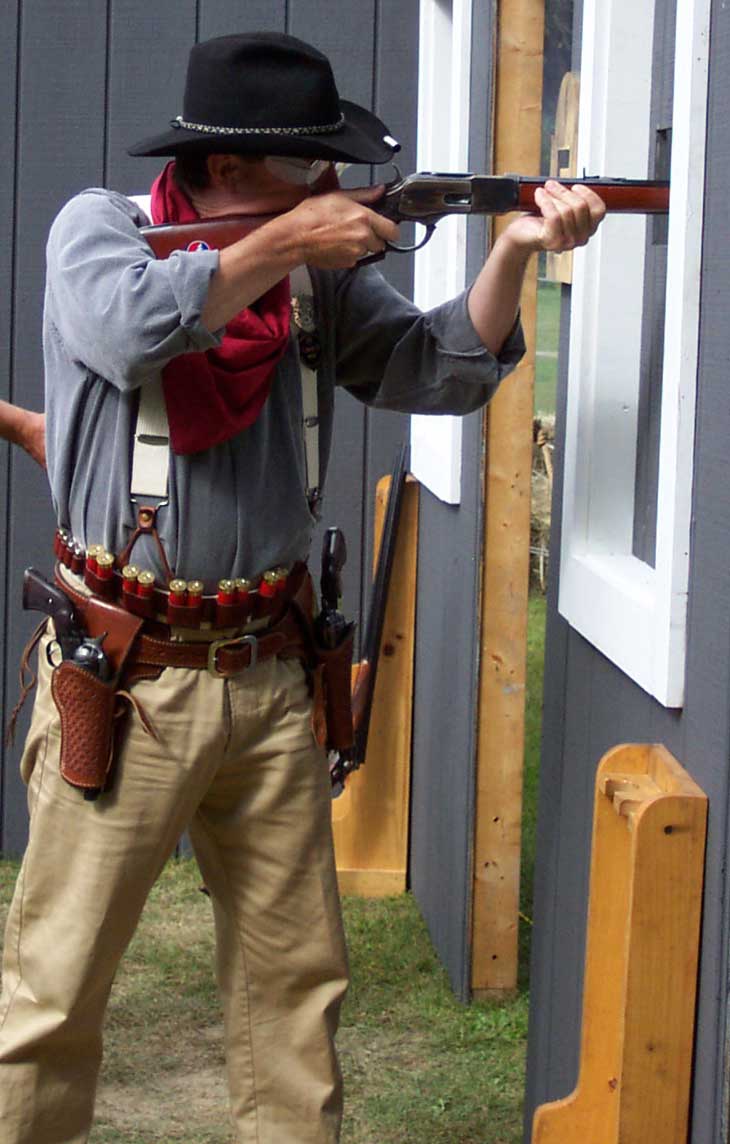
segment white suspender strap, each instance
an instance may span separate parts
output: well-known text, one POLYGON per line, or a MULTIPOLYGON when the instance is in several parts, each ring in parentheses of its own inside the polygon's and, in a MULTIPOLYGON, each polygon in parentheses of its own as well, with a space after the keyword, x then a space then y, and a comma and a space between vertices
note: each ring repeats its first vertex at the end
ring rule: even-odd
MULTIPOLYGON (((132 464, 131 498, 144 502, 165 500, 168 492, 169 457, 169 427, 161 380, 143 385, 140 390, 139 405, 135 431, 132 464)), ((151 217, 151 195, 128 196, 147 217, 151 217)))
POLYGON ((319 419, 318 385, 316 369, 308 365, 302 354, 299 335, 310 335, 316 340, 316 323, 313 290, 311 276, 306 264, 294 269, 290 276, 292 303, 292 325, 295 333, 301 374, 303 431, 306 491, 310 506, 315 510, 320 491, 319 419))
POLYGON ((127 197, 147 216, 148 222, 151 222, 151 194, 144 194, 142 195, 131 195, 127 197))
POLYGON ((167 496, 170 453, 169 446, 169 426, 161 379, 141 386, 134 442, 132 463, 131 498, 145 503, 165 500, 167 496))

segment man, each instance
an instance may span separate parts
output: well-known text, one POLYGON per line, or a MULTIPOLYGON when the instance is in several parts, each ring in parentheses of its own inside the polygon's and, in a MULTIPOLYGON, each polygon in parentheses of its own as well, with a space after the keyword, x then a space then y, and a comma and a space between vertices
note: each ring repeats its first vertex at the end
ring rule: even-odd
MULTIPOLYGON (((96 190, 77 196, 62 210, 49 235, 45 327, 48 473, 59 522, 84 548, 101 543, 127 571, 108 583, 86 563, 86 582, 64 570, 66 589, 90 617, 117 593, 134 615, 141 607, 130 560, 154 574, 156 601, 124 662, 123 691, 132 707, 116 745, 111 785, 95 800, 81 797, 74 767, 88 746, 82 735, 67 755, 70 716, 60 720, 48 689, 64 709, 60 680, 89 679, 67 662, 52 671, 42 653, 39 691, 22 765, 31 811, 30 841, 7 926, 0 1036, 0 1144, 79 1144, 88 1137, 101 1050, 101 1024, 114 973, 153 882, 187 826, 214 906, 232 1114, 238 1141, 285 1144, 339 1140, 341 1085, 333 1041, 347 973, 331 843, 328 771, 312 732, 311 660, 291 616, 302 624, 302 574, 314 520, 303 430, 302 370, 290 330, 289 275, 304 263, 310 267, 315 302, 318 414, 320 472, 328 461, 335 379, 373 407, 460 414, 482 406, 524 351, 516 312, 524 269, 533 252, 582 245, 596 229, 605 209, 596 195, 553 187, 539 195, 541 217, 516 219, 502 236, 470 291, 424 316, 389 286, 372 266, 351 268, 397 238, 397 227, 371 209, 383 188, 338 191, 331 164, 386 162, 397 146, 380 120, 339 98, 326 58, 292 37, 265 33, 223 37, 192 49, 182 116, 164 133, 133 148, 131 154, 174 156, 153 187, 151 212, 154 223, 242 214, 253 218, 251 233, 222 250, 193 249, 156 261, 139 229, 148 219, 122 195, 96 190), (171 446, 166 493, 149 510, 134 503, 137 408, 155 386, 162 391, 171 446), (231 627, 217 621, 233 614, 233 580, 259 584, 256 607, 231 627), (212 591, 207 623, 178 623, 191 601, 193 578, 212 591), (266 604, 264 570, 289 569, 280 610, 266 604)), ((104 685, 94 678, 87 688, 103 705, 104 685)))

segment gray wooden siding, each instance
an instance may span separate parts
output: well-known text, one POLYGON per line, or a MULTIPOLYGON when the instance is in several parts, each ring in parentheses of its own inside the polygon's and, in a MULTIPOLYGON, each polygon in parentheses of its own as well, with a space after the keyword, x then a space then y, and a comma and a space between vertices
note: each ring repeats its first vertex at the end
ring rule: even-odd
MULTIPOLYGON (((713 1144, 727 1138, 724 1066, 728 984, 728 764, 730 760, 730 504, 726 475, 730 417, 727 381, 730 344, 727 310, 730 293, 730 257, 727 244, 730 218, 725 182, 730 164, 730 10, 719 0, 713 4, 705 226, 689 608, 686 704, 680 713, 663 709, 570 628, 557 612, 557 582, 550 584, 543 748, 535 885, 535 912, 526 1106, 526 1142, 535 1105, 567 1094, 575 1084, 578 1060, 593 783, 597 761, 608 748, 622 741, 661 741, 671 749, 709 795, 710 809, 691 1137, 692 1144, 713 1144)), ((559 551, 562 460, 558 449, 554 506, 554 552, 559 551)), ((565 347, 563 343, 557 441, 565 421, 565 347)))
MULTIPOLYGON (((418 0, 340 0, 336 7, 318 0, 161 0, 153 6, 145 0, 65 0, 62 19, 57 6, 48 0, 7 0, 0 53, 0 396, 41 409, 43 400, 40 338, 45 239, 52 219, 66 198, 88 185, 106 185, 129 193, 145 191, 160 168, 158 160, 132 159, 124 153, 127 145, 159 128, 180 111, 186 60, 190 46, 198 39, 249 29, 285 30, 319 46, 331 57, 342 94, 372 107, 404 142, 403 167, 411 170, 415 161, 418 27, 418 0)), ((351 544, 346 580, 346 607, 358 614, 368 593, 374 489, 377 479, 391 468, 398 443, 408 426, 405 417, 370 412, 343 393, 336 414, 336 439, 322 524, 339 523, 351 544)), ((54 522, 44 476, 23 454, 0 443, 0 617, 5 633, 0 660, 0 716, 4 722, 17 697, 17 666, 23 645, 36 620, 20 613, 19 598, 22 569, 31 563, 50 571, 50 545, 54 522)), ((24 790, 18 776, 18 761, 30 710, 29 703, 13 749, 0 748, 2 803, 0 810, 0 850, 11 854, 23 850, 27 832, 24 790)), ((412 259, 391 257, 384 272, 407 294, 412 286, 412 259)))
MULTIPOLYGON (((416 689, 414 707, 414 753, 411 864, 413 889, 457 995, 466 1001, 470 988, 470 924, 474 807, 476 686, 478 677, 478 607, 481 567, 478 557, 482 531, 481 471, 483 442, 481 413, 465 418, 463 430, 462 501, 458 507, 445 505, 422 489, 417 610, 416 689)), ((478 0, 473 11, 470 144, 469 166, 472 171, 490 171, 491 156, 491 124, 484 95, 492 87, 493 8, 486 0, 478 0)), ((483 262, 487 232, 483 221, 471 220, 467 249, 467 278, 472 281, 483 262)))

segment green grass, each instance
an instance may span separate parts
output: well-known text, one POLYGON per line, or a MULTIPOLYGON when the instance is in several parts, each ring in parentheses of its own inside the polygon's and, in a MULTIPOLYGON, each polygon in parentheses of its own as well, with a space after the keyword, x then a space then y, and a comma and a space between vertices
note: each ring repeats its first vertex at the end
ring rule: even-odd
MULTIPOLYGON (((539 281, 538 288, 536 348, 538 354, 557 354, 559 342, 561 299, 561 286, 556 283, 539 281)), ((555 412, 555 404, 557 381, 557 357, 536 356, 536 366, 534 408, 536 413, 549 414, 555 412)))
POLYGON ((538 351, 550 351, 557 352, 559 339, 561 302, 561 287, 559 283, 542 280, 538 284, 537 346, 538 351))
MULTIPOLYGON (((527 982, 530 924, 521 926, 520 987, 514 997, 464 1006, 455 1001, 412 895, 383 900, 346 899, 344 905, 352 968, 352 985, 344 1009, 339 1045, 346 1082, 346 1117, 342 1144, 517 1144, 521 1139, 522 1095, 528 1008, 527 982)), ((91 1144, 229 1144, 219 1006, 212 978, 213 943, 209 901, 198 890, 200 879, 193 862, 169 863, 152 894, 115 984, 106 1027, 106 1054, 91 1144)), ((521 913, 531 918, 535 809, 540 733, 545 598, 533 595, 530 605, 521 913)), ((4 912, 17 871, 17 862, 0 862, 0 915, 4 912)))

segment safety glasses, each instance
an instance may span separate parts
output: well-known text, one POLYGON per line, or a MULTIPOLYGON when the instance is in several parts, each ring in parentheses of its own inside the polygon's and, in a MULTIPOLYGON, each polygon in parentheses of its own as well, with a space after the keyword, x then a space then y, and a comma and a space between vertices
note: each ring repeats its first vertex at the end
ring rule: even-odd
MULTIPOLYGON (((328 160, 324 160, 289 157, 266 157, 265 162, 267 169, 279 179, 292 184, 313 186, 331 164, 328 160)), ((345 163, 335 163, 334 167, 338 177, 349 164, 345 163)))

